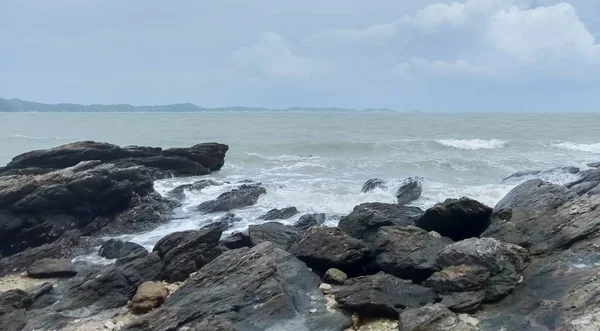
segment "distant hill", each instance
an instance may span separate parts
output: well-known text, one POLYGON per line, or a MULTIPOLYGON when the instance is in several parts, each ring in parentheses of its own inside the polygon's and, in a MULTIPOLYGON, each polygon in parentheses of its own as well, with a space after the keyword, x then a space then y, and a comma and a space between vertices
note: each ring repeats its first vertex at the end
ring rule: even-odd
POLYGON ((46 104, 16 99, 6 99, 0 98, 0 112, 204 112, 224 111, 237 112, 284 111, 294 112, 309 111, 339 112, 348 111, 366 111, 391 112, 394 110, 386 109, 365 109, 359 110, 355 109, 335 108, 314 108, 294 107, 283 109, 271 109, 261 108, 239 107, 211 108, 203 108, 190 103, 148 106, 137 106, 126 104, 104 105, 99 104, 85 105, 67 103, 53 104, 46 104))

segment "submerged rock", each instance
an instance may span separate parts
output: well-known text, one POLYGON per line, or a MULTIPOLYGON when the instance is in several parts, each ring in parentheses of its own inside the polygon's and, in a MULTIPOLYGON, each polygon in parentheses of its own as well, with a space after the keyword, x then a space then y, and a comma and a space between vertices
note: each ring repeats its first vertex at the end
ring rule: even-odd
POLYGON ((114 239, 110 239, 102 244, 102 246, 100 247, 98 255, 105 258, 110 259, 115 259, 119 258, 124 257, 136 251, 147 251, 144 247, 138 244, 131 242, 124 242, 120 240, 114 239))
POLYGON ((180 329, 223 330, 308 330, 341 331, 350 323, 349 318, 338 312, 327 308, 325 299, 319 288, 320 280, 305 265, 290 254, 269 243, 262 243, 250 249, 246 248, 228 251, 204 267, 174 293, 169 298, 162 306, 126 327, 127 331, 180 329))
POLYGON ((386 184, 384 180, 377 178, 373 178, 375 179, 370 179, 365 182, 362 188, 362 193, 366 193, 373 190, 377 188, 382 188, 380 189, 386 190, 387 188, 386 184))
POLYGON ((276 222, 269 222, 261 224, 255 225, 250 225, 248 229, 251 245, 254 246, 264 242, 272 242, 275 246, 284 250, 288 250, 293 243, 296 242, 299 236, 299 231, 292 226, 286 225, 276 222))
POLYGON ((167 197, 177 200, 182 201, 185 199, 185 191, 196 192, 203 190, 205 188, 212 186, 217 186, 222 184, 210 179, 205 179, 198 181, 191 184, 186 184, 180 185, 173 189, 167 193, 167 197))
POLYGON ((290 252, 303 261, 311 268, 324 272, 331 268, 336 268, 341 270, 348 274, 353 275, 361 274, 370 258, 370 251, 368 247, 359 240, 348 235, 338 228, 328 227, 311 228, 303 235, 301 239, 290 248, 290 252))
POLYGON ((210 213, 222 211, 228 211, 234 209, 241 208, 253 205, 256 203, 261 195, 266 194, 266 191, 264 187, 253 185, 246 185, 244 184, 238 188, 220 195, 214 200, 203 202, 196 208, 203 213, 210 213))
POLYGON ((237 223, 243 220, 242 219, 242 218, 236 216, 235 214, 231 213, 227 213, 227 214, 216 220, 207 220, 208 224, 202 227, 202 229, 212 229, 214 228, 219 229, 223 232, 232 227, 237 223))
POLYGON ((42 259, 34 262, 27 268, 27 272, 30 277, 35 278, 42 278, 65 277, 71 277, 76 275, 77 273, 74 266, 69 259, 42 259))
POLYGON ((396 193, 396 196, 399 204, 403 205, 411 202, 418 199, 422 193, 422 179, 418 177, 410 177, 402 181, 399 188, 396 193))
POLYGON ((519 171, 507 177, 502 180, 504 182, 508 181, 512 179, 516 179, 529 176, 537 176, 542 177, 545 175, 553 173, 572 174, 576 174, 580 172, 580 169, 577 167, 557 167, 552 169, 542 170, 529 170, 519 171))
POLYGON ((414 225, 416 220, 422 216, 423 212, 420 208, 414 207, 408 207, 395 204, 377 203, 367 203, 356 206, 350 214, 341 218, 338 227, 351 236, 355 238, 363 240, 367 242, 373 242, 375 235, 381 227, 386 226, 398 225, 402 226, 409 225, 414 225))
POLYGON ((469 198, 464 197, 459 199, 448 199, 441 203, 439 203, 428 209, 422 217, 416 221, 416 225, 428 231, 435 231, 442 235, 457 241, 468 238, 477 237, 486 230, 491 221, 492 209, 479 202, 469 198))
POLYGON ((278 209, 272 209, 265 214, 258 217, 258 219, 267 220, 280 220, 287 219, 299 213, 299 211, 295 208, 297 207, 286 207, 288 208, 278 209))
POLYGON ((591 162, 593 163, 588 163, 587 166, 593 168, 600 168, 600 162, 591 162))
POLYGON ((324 224, 326 220, 326 215, 323 213, 315 213, 311 214, 308 214, 302 215, 299 219, 294 225, 294 227, 295 227, 301 231, 305 231, 312 227, 316 227, 320 226, 324 224))

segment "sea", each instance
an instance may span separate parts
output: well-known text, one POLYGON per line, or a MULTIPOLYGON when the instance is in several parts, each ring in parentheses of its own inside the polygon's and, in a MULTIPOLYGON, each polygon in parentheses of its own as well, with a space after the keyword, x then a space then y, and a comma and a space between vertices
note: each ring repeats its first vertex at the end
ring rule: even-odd
MULTIPOLYGON (((537 177, 561 184, 577 179, 577 175, 559 169, 507 180, 502 180, 517 171, 540 170, 571 166, 587 169, 587 163, 600 161, 600 114, 430 113, 362 112, 266 112, 141 113, 0 113, 0 165, 6 164, 13 156, 32 150, 52 147, 79 140, 103 141, 121 145, 140 145, 168 147, 184 147, 203 142, 218 142, 230 145, 224 168, 206 177, 227 184, 207 188, 199 192, 187 192, 182 206, 176 210, 172 221, 146 233, 122 233, 119 238, 139 243, 150 249, 163 236, 176 231, 196 229, 223 215, 223 213, 203 215, 196 211, 196 206, 240 185, 239 181, 250 180, 261 182, 267 191, 254 206, 231 211, 243 219, 227 232, 242 231, 249 225, 263 222, 256 218, 271 209, 295 206, 301 213, 282 222, 292 224, 304 213, 326 213, 328 225, 335 225, 341 216, 346 215, 357 205, 367 202, 396 202, 395 192, 403 179, 413 176, 423 177, 423 194, 413 205, 426 208, 446 199, 468 196, 492 207, 518 183, 537 177), (362 184, 370 178, 380 178, 388 182, 387 189, 379 189, 366 193, 361 192, 362 184)), ((155 181, 155 188, 161 195, 181 184, 191 183, 200 179, 191 177, 155 181)))

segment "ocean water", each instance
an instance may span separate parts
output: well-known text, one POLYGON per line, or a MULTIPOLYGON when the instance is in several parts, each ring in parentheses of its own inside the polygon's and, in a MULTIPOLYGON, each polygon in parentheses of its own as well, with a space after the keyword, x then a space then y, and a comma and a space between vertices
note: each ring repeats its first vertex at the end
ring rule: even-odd
MULTIPOLYGON (((564 166, 574 166, 585 169, 588 162, 600 161, 600 116, 591 114, 438 114, 412 113, 325 113, 305 112, 283 113, 269 112, 229 113, 137 113, 133 114, 99 113, 0 113, 0 164, 5 164, 15 155, 34 149, 46 148, 78 140, 105 141, 122 145, 146 145, 166 147, 183 147, 210 140, 230 145, 223 170, 206 177, 233 183, 208 188, 200 192, 188 193, 182 207, 177 210, 173 221, 147 233, 123 234, 120 238, 140 243, 151 249, 158 239, 171 232, 198 228, 224 213, 202 215, 195 211, 195 206, 237 186, 235 182, 247 179, 262 182, 268 191, 255 206, 232 211, 244 220, 230 231, 242 230, 250 224, 257 223, 257 217, 270 209, 294 206, 302 212, 286 222, 292 223, 303 213, 326 213, 329 225, 335 225, 340 217, 347 214, 357 205, 364 202, 395 202, 394 194, 399 182, 410 175, 424 177, 423 196, 412 204, 424 208, 446 199, 467 196, 493 206, 513 187, 530 176, 503 182, 502 179, 517 171, 543 169, 564 166), (362 183, 375 176, 389 182, 389 189, 361 193, 362 183)), ((155 187, 162 195, 178 185, 193 182, 200 178, 179 178, 157 181, 155 187)), ((578 176, 558 171, 542 173, 542 179, 563 184, 573 180, 578 176)))

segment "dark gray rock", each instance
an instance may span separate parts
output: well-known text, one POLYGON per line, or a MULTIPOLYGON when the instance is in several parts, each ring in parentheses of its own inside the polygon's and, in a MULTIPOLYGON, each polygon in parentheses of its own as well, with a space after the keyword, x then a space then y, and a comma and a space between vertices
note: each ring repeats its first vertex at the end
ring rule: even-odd
POLYGON ((69 259, 42 259, 36 261, 27 267, 27 272, 29 277, 36 278, 43 278, 66 277, 71 277, 76 275, 77 273, 74 266, 69 259))
POLYGON ((518 245, 525 248, 528 248, 532 245, 528 237, 520 231, 514 223, 507 221, 503 219, 493 220, 488 228, 481 235, 481 237, 488 237, 496 239, 503 242, 514 244, 518 245))
POLYGON ((591 162, 593 163, 588 163, 587 166, 594 168, 600 168, 600 162, 591 162))
POLYGON ((214 200, 203 202, 196 208, 203 213, 209 213, 223 211, 228 211, 234 209, 241 208, 253 205, 256 203, 261 195, 266 194, 265 188, 255 185, 243 185, 238 188, 220 195, 214 200))
POLYGON ((231 213, 227 213, 227 214, 216 220, 209 220, 207 225, 203 226, 202 229, 208 229, 217 228, 221 230, 223 232, 232 227, 237 223, 243 220, 242 219, 242 218, 236 216, 235 214, 231 213))
POLYGON ((540 177, 545 177, 543 176, 555 173, 566 174, 578 174, 581 170, 577 167, 557 167, 545 170, 529 170, 519 171, 507 177, 502 180, 504 182, 514 179, 519 179, 525 177, 531 176, 540 177))
POLYGON ((491 275, 489 270, 485 267, 474 265, 455 265, 453 266, 447 267, 440 271, 435 273, 423 283, 426 286, 432 288, 438 293, 461 292, 480 290, 485 287, 491 275))
POLYGON ((164 263, 164 269, 162 273, 163 278, 172 282, 182 281, 189 277, 191 273, 195 272, 217 257, 224 251, 219 245, 219 240, 223 231, 217 228, 212 229, 194 230, 173 233, 166 236, 159 240, 152 251, 159 253, 158 254, 164 263))
POLYGON ((136 251, 147 251, 144 247, 138 244, 131 242, 124 242, 120 240, 116 239, 110 239, 102 244, 102 246, 100 247, 98 255, 105 258, 110 259, 115 259, 119 258, 124 257, 136 251))
POLYGON ((250 247, 252 246, 250 238, 248 234, 246 233, 238 232, 234 232, 229 236, 221 239, 220 242, 224 246, 229 249, 236 249, 244 247, 250 247))
POLYGON ((305 265, 290 254, 269 243, 262 243, 250 249, 244 248, 228 251, 204 267, 169 297, 162 306, 126 327, 126 331, 170 330, 190 328, 194 327, 198 330, 232 330, 243 331, 278 330, 308 330, 341 331, 350 323, 349 318, 338 312, 326 308, 326 300, 318 288, 320 281, 305 265))
MULTIPOLYGON (((527 250, 517 245, 504 243, 492 238, 469 238, 447 246, 440 254, 437 260, 437 264, 443 268, 462 265, 483 267, 489 271, 490 275, 485 286, 485 301, 493 301, 501 298, 512 292, 522 279, 521 273, 527 264, 528 258, 528 254, 527 250)), ((460 279, 454 282, 454 285, 469 283, 465 280, 473 281, 484 276, 484 274, 480 274, 481 277, 475 277, 476 273, 471 269, 468 276, 462 276, 463 269, 459 268, 459 272, 445 272, 446 279, 460 279)), ((446 285, 451 284, 447 282, 446 285)))
POLYGON ((24 291, 20 290, 9 290, 4 292, 0 292, 0 330, 20 330, 25 326, 27 321, 26 310, 31 305, 32 301, 31 297, 24 291))
POLYGON ((579 195, 587 194, 592 195, 600 195, 600 169, 592 169, 585 171, 581 172, 579 179, 573 182, 564 185, 571 190, 579 195))
POLYGON ((413 307, 419 307, 428 303, 432 303, 438 301, 438 296, 433 290, 414 284, 410 281, 404 280, 381 272, 377 274, 348 279, 345 284, 336 289, 334 293, 335 299, 341 307, 359 313, 359 315, 372 316, 384 316, 393 318, 397 318, 399 313, 403 309, 413 307))
POLYGON ((324 224, 326 220, 326 215, 323 213, 315 213, 311 214, 308 214, 302 215, 299 219, 294 225, 294 227, 295 227, 301 231, 305 231, 312 227, 316 227, 320 226, 324 224))
POLYGON ((282 220, 287 219, 299 213, 299 211, 295 208, 297 207, 286 207, 288 208, 278 209, 272 209, 265 214, 258 217, 258 219, 267 220, 282 220))
POLYGON ((376 235, 375 240, 375 253, 376 257, 375 262, 378 267, 385 272, 406 279, 410 279, 416 282, 422 282, 432 274, 441 269, 435 264, 439 253, 449 244, 453 241, 433 235, 422 229, 414 226, 390 226, 388 227, 382 227, 376 235))
POLYGON ((212 186, 217 186, 221 185, 221 184, 211 179, 202 179, 204 180, 197 181, 191 184, 186 184, 180 185, 168 192, 167 195, 168 197, 182 202, 185 198, 185 191, 197 192, 202 190, 205 188, 212 186))
POLYGON ((422 193, 422 179, 419 177, 409 177, 401 182, 400 186, 396 193, 396 195, 399 204, 403 205, 411 202, 418 199, 422 193))
POLYGON ((379 229, 384 226, 401 225, 415 225, 415 221, 423 215, 423 211, 419 208, 415 207, 408 207, 395 204, 377 203, 367 203, 356 206, 350 214, 341 218, 338 227, 351 236, 355 238, 363 240, 367 242, 373 242, 375 235, 379 229))
POLYGON ((350 275, 355 275, 362 274, 366 266, 370 259, 370 250, 363 242, 348 235, 338 228, 330 227, 323 227, 319 228, 311 228, 303 235, 301 239, 290 248, 290 252, 303 261, 311 268, 323 272, 331 268, 336 268, 341 270, 350 275))
POLYGON ((428 209, 422 217, 415 221, 416 225, 428 231, 433 231, 437 232, 443 236, 448 237, 455 241, 478 236, 487 229, 491 221, 492 209, 479 202, 469 198, 464 197, 459 199, 448 199, 441 203, 439 203, 428 209))
POLYGON ((292 226, 284 225, 277 222, 268 222, 262 224, 254 225, 250 225, 248 229, 251 245, 254 246, 264 242, 271 242, 279 248, 287 251, 293 243, 297 241, 300 234, 298 230, 292 226))
MULTIPOLYGON (((401 331, 424 331, 428 330, 445 331, 475 331, 480 329, 476 325, 470 324, 468 322, 461 319, 455 314, 446 308, 443 304, 438 303, 436 304, 431 304, 418 308, 410 308, 405 310, 400 314, 399 329, 401 331)), ((510 329, 514 331, 518 329, 510 329)))
POLYGON ((377 188, 382 188, 380 189, 386 190, 387 188, 386 184, 384 180, 377 178, 373 178, 375 179, 370 179, 365 182, 362 188, 362 193, 366 193, 373 190, 377 188))
POLYGON ((485 298, 485 291, 474 291, 470 292, 454 292, 441 295, 442 299, 440 303, 446 307, 453 312, 458 313, 471 313, 477 311, 481 307, 483 302, 485 298))

